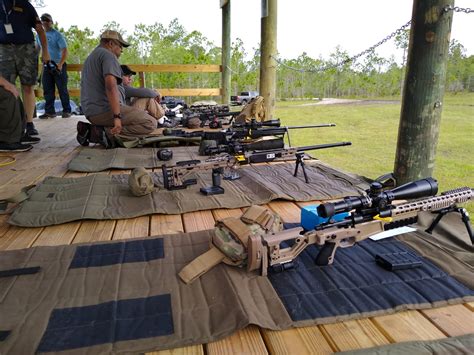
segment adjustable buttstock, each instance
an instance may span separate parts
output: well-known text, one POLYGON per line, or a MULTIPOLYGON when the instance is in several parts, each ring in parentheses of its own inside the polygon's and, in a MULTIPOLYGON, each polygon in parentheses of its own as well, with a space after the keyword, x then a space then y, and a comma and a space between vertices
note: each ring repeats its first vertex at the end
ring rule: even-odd
POLYGON ((319 266, 324 266, 332 264, 332 263, 334 259, 334 255, 337 248, 337 244, 333 242, 326 242, 320 250, 315 260, 315 264, 319 266))

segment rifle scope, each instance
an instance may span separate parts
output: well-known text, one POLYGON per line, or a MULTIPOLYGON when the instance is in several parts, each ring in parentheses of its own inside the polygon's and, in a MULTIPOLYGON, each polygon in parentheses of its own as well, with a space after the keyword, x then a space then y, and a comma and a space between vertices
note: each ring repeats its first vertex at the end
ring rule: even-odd
POLYGON ((436 195, 438 191, 438 185, 436 180, 432 178, 427 178, 405 184, 390 190, 382 191, 382 185, 378 182, 373 182, 370 187, 365 196, 351 196, 339 201, 326 203, 319 205, 317 209, 319 215, 326 218, 329 218, 340 212, 349 212, 354 209, 359 210, 366 208, 372 208, 378 213, 384 211, 390 204, 393 200, 400 199, 412 199, 436 195))

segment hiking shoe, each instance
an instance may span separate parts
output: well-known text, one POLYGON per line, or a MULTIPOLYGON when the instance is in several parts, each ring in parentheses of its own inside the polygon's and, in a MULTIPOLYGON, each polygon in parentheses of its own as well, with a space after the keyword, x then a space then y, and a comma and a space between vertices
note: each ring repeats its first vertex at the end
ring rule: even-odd
POLYGON ((63 112, 62 114, 62 118, 68 118, 72 116, 72 113, 70 112, 63 112))
POLYGON ((55 118, 56 116, 56 114, 45 113, 41 115, 38 117, 41 119, 55 118))
POLYGON ((31 144, 35 144, 40 142, 41 140, 41 139, 37 137, 33 137, 25 133, 21 138, 20 143, 31 144))
POLYGON ((90 141, 92 143, 98 143, 105 147, 107 149, 115 147, 112 141, 107 135, 105 128, 103 126, 93 125, 91 126, 90 141))
POLYGON ((77 134, 76 138, 79 144, 83 146, 89 146, 89 141, 91 133, 91 124, 85 122, 79 121, 77 124, 77 134))
POLYGON ((0 152, 23 152, 31 150, 34 147, 30 144, 14 143, 0 143, 0 152))
POLYGON ((30 136, 34 136, 39 134, 34 125, 32 122, 28 122, 26 128, 26 134, 30 136))

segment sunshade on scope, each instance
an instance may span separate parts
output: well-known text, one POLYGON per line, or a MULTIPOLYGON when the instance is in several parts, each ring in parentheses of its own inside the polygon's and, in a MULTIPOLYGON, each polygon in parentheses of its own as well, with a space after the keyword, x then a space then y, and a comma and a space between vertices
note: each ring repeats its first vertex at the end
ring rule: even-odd
MULTIPOLYGON (((375 182, 371 183, 370 188, 367 195, 363 196, 353 196, 347 197, 339 201, 326 203, 319 205, 317 209, 319 215, 326 218, 329 218, 340 212, 349 212, 352 210, 360 211, 366 209, 372 212, 377 212, 390 211, 390 208, 386 209, 394 199, 405 199, 409 200, 423 197, 434 196, 438 191, 438 185, 437 180, 430 178, 426 178, 405 184, 390 190, 382 191, 382 184, 375 182)), ((380 217, 386 217, 381 214, 380 217)))

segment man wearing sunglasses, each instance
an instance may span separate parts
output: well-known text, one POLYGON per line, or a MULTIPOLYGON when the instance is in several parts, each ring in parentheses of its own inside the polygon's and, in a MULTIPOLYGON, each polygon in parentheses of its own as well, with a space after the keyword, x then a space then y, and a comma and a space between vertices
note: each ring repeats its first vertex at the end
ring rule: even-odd
POLYGON ((117 31, 107 30, 102 33, 99 46, 94 49, 84 62, 81 80, 81 103, 85 116, 93 125, 78 121, 78 130, 77 139, 80 144, 86 146, 90 143, 99 143, 108 148, 115 146, 113 136, 120 135, 131 137, 140 137, 148 135, 156 128, 156 120, 144 111, 123 104, 118 87, 122 82, 122 70, 118 60, 124 48, 130 46, 117 31))
MULTIPOLYGON (((45 30, 48 43, 48 50, 52 61, 43 66, 42 79, 43 90, 45 99, 45 113, 38 118, 43 119, 52 118, 56 116, 55 107, 55 87, 57 86, 59 95, 63 108, 62 117, 67 118, 71 116, 71 109, 69 95, 67 85, 68 80, 66 59, 68 54, 67 45, 64 37, 60 32, 53 28, 53 20, 51 14, 45 13, 41 16, 42 25, 45 30)), ((42 48, 39 38, 37 36, 37 45, 42 48)))

